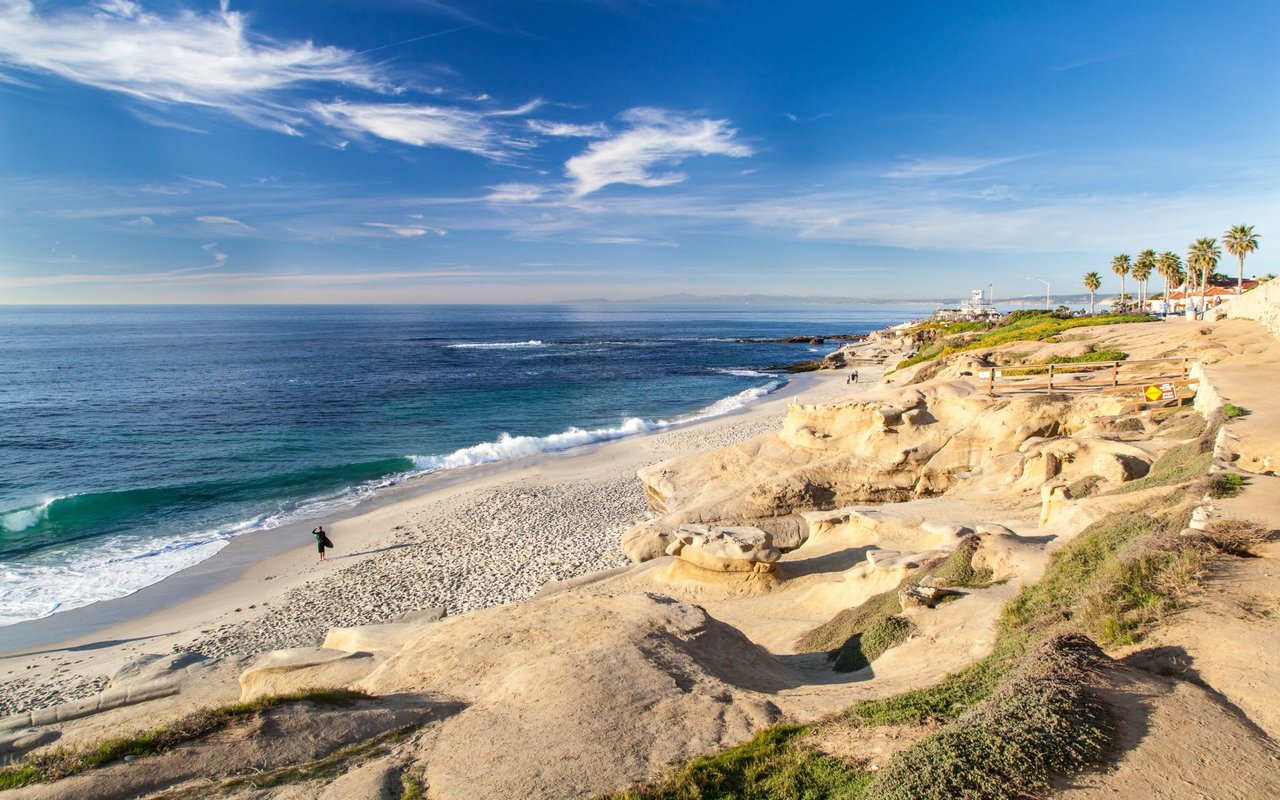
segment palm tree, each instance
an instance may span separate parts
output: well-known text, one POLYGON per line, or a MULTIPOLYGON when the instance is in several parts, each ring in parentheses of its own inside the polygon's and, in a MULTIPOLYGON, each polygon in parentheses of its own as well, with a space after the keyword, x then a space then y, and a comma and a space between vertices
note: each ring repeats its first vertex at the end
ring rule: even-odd
POLYGON ((1094 292, 1100 288, 1101 284, 1101 276, 1095 271, 1084 274, 1083 284, 1090 294, 1090 314, 1094 314, 1094 292))
POLYGON ((1127 299, 1125 291, 1125 276, 1130 273, 1131 265, 1130 255, 1125 254, 1120 254, 1113 258, 1111 265, 1112 271, 1120 277, 1122 286, 1120 296, 1118 302, 1122 309, 1127 303, 1127 299))
POLYGON ((1140 286, 1139 302, 1141 307, 1145 310, 1146 304, 1146 285, 1156 265, 1156 255, 1153 249, 1146 249, 1139 254, 1134 263, 1132 274, 1140 286))
POLYGON ((1249 253, 1255 252, 1258 248, 1258 241, 1260 235, 1253 233, 1253 226, 1237 225, 1229 229, 1224 236, 1223 245, 1227 252, 1237 257, 1239 261, 1239 267, 1237 289, 1237 294, 1242 293, 1243 267, 1245 256, 1249 253))
POLYGON ((1176 287, 1182 284, 1185 278, 1181 260, 1177 254, 1167 250, 1158 257, 1157 270, 1163 279, 1164 289, 1165 308, 1167 312, 1171 284, 1176 287))
POLYGON ((1187 260, 1188 272, 1192 275, 1197 275, 1200 283, 1200 309, 1203 314, 1206 296, 1206 288, 1209 277, 1214 271, 1221 256, 1221 252, 1215 238, 1206 237, 1197 240, 1190 245, 1187 260))

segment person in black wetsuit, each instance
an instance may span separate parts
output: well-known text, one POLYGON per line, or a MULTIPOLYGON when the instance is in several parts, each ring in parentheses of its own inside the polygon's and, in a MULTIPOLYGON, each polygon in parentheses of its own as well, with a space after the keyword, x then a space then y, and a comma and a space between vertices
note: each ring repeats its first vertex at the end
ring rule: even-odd
POLYGON ((319 556, 319 562, 325 561, 325 550, 334 546, 327 534, 322 525, 316 527, 312 532, 316 539, 319 556))

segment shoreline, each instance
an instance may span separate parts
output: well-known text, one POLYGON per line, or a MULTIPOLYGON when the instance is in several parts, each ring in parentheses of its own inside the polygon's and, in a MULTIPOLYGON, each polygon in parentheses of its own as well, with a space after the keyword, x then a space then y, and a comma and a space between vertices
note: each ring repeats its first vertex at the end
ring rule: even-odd
POLYGON ((447 471, 398 484, 339 517, 322 519, 337 546, 324 564, 317 564, 310 529, 317 520, 305 520, 275 529, 242 534, 213 556, 126 596, 7 626, 0 650, 0 696, 5 714, 37 702, 44 707, 93 693, 109 675, 139 655, 191 650, 213 656, 244 656, 283 646, 315 645, 327 627, 386 621, 405 612, 440 604, 453 614, 532 596, 543 584, 628 564, 619 547, 619 534, 648 514, 636 468, 687 453, 723 447, 777 427, 789 403, 834 398, 873 386, 881 371, 861 365, 866 382, 852 387, 844 382, 849 369, 795 375, 784 387, 740 409, 652 432, 519 459, 447 471))
MULTIPOLYGON (((0 644, 0 659, 24 647, 8 645, 14 635, 47 644, 69 641, 76 635, 67 633, 63 639, 28 633, 29 628, 42 622, 47 627, 75 630, 75 622, 56 622, 69 617, 92 617, 86 610, 107 604, 116 604, 117 608, 103 618, 107 621, 121 621, 141 615, 128 609, 133 603, 123 602, 158 585, 177 579, 191 580, 205 586, 229 580, 224 573, 292 550, 314 545, 309 532, 317 524, 331 525, 364 516, 388 505, 493 475, 535 467, 549 460, 589 454, 598 447, 732 417, 760 404, 785 395, 798 383, 797 375, 772 376, 783 385, 728 410, 702 414, 694 412, 685 418, 667 422, 654 430, 628 433, 559 449, 548 449, 524 456, 409 473, 347 506, 328 513, 306 513, 273 528, 251 529, 226 537, 223 546, 209 556, 120 596, 106 599, 1 626, 6 641, 0 644)), ((719 399, 705 408, 710 409, 723 402, 739 398, 750 390, 719 399)), ((482 447, 487 443, 479 443, 456 452, 482 447)))

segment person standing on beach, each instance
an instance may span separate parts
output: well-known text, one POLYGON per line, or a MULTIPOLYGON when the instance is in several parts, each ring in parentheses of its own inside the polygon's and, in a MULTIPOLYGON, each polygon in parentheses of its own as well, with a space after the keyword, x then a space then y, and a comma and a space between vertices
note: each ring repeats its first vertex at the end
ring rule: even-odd
POLYGON ((316 539, 319 556, 319 562, 325 562, 325 550, 334 546, 327 534, 322 525, 315 527, 312 532, 316 539))

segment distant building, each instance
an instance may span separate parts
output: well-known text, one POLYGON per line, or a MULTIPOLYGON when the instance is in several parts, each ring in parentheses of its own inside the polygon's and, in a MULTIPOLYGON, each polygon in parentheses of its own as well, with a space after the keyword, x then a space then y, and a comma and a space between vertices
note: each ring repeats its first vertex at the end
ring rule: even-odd
POLYGON ((969 298, 961 302, 959 308, 936 308, 934 314, 934 319, 950 321, 983 321, 997 318, 1001 315, 981 289, 973 289, 969 298))
MULTIPOLYGON (((1167 298, 1159 297, 1146 300, 1146 311, 1153 313, 1184 313, 1188 305, 1199 306, 1201 299, 1201 294, 1198 286, 1188 287, 1184 284, 1171 290, 1167 298)), ((1207 285, 1204 294, 1205 305, 1211 307, 1237 295, 1237 280, 1233 278, 1215 280, 1207 285)), ((1241 287, 1246 292, 1259 285, 1259 281, 1254 279, 1245 279, 1241 287)))

